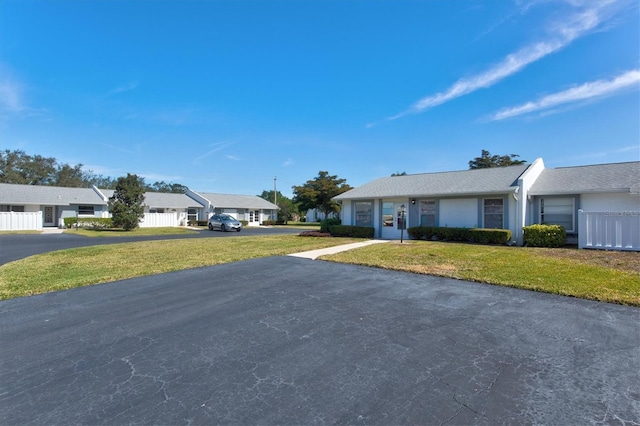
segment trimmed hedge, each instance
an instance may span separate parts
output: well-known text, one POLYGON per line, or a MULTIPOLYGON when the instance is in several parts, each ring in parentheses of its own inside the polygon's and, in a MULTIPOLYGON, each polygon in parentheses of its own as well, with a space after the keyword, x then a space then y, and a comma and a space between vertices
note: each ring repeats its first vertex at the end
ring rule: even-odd
POLYGON ((188 226, 192 226, 194 227, 198 226, 200 227, 204 227, 208 226, 208 220, 189 220, 188 222, 188 226))
POLYGON ((355 226, 339 225, 334 225, 330 227, 330 232, 331 236, 336 237, 366 238, 371 239, 374 237, 374 228, 372 227, 355 226))
POLYGON ((409 236, 413 239, 418 239, 452 241, 471 242, 485 244, 507 244, 511 239, 512 234, 510 230, 504 229, 472 228, 436 227, 412 227, 407 229, 409 236))
POLYGON ((330 228, 333 226, 337 225, 341 225, 341 220, 337 218, 329 218, 322 221, 321 222, 320 227, 320 231, 323 232, 330 232, 330 228))
POLYGON ((68 217, 64 219, 64 224, 66 228, 71 228, 76 227, 76 223, 79 228, 100 229, 106 229, 113 228, 112 218, 82 218, 68 217))
POLYGON ((523 237, 525 246, 538 247, 560 247, 564 246, 566 239, 566 230, 560 225, 541 225, 537 224, 535 225, 526 226, 522 228, 524 233, 523 237))
POLYGON ((273 220, 263 220, 262 225, 265 226, 272 226, 276 225, 277 221, 273 220))

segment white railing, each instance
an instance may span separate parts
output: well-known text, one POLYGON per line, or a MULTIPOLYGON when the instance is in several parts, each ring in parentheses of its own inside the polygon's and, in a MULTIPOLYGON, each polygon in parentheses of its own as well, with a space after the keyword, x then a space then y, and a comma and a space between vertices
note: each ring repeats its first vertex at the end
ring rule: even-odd
POLYGON ((578 214, 579 226, 578 244, 579 248, 591 248, 613 250, 640 251, 640 210, 626 211, 586 212, 579 210, 578 214))
POLYGON ((140 222, 140 227, 172 227, 179 226, 178 216, 178 212, 172 212, 170 213, 145 213, 143 218, 140 222))
POLYGON ((0 212, 0 231, 41 230, 43 227, 42 212, 0 212))

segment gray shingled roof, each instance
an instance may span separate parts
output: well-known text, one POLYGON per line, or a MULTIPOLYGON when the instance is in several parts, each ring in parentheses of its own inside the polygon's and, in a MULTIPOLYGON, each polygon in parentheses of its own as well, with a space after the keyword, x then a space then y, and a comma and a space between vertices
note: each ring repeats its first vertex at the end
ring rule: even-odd
POLYGON ((278 206, 257 196, 208 193, 199 192, 200 195, 210 201, 214 208, 235 208, 258 209, 278 209, 278 206))
POLYGON ((0 184, 0 204, 16 205, 18 204, 59 205, 107 205, 93 188, 75 188, 48 186, 9 184, 0 184))
POLYGON ((430 173, 401 176, 383 177, 334 197, 334 200, 405 197, 430 197, 455 196, 477 194, 491 194, 513 192, 517 184, 518 179, 529 165, 519 165, 507 167, 445 172, 430 173))
POLYGON ((545 169, 532 186, 529 193, 533 195, 572 194, 607 192, 623 192, 640 193, 640 162, 628 162, 626 163, 617 163, 581 166, 545 169))
MULTIPOLYGON (((179 209, 194 208, 202 208, 202 205, 185 194, 175 193, 146 192, 144 204, 145 204, 153 208, 175 208, 179 209)), ((115 190, 101 189, 100 191, 108 198, 112 197, 115 190)))

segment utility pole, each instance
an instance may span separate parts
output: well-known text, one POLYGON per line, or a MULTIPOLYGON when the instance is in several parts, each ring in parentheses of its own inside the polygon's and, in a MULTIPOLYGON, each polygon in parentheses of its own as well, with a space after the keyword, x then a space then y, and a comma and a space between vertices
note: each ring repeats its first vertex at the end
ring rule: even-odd
MULTIPOLYGON (((277 176, 275 176, 274 179, 274 203, 277 207, 277 176)), ((276 213, 274 215, 274 220, 277 220, 278 218, 278 214, 276 209, 276 213)))

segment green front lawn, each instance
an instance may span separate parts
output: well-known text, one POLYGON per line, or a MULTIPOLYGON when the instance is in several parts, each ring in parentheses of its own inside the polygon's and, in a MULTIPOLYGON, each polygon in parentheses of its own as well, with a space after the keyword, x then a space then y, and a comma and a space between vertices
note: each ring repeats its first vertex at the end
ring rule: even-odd
POLYGON ((395 242, 374 245, 320 258, 325 260, 461 279, 601 301, 640 306, 640 252, 609 252, 590 250, 531 248, 480 245, 419 241, 410 241, 403 244, 395 242))
POLYGON ((274 236, 244 237, 240 236, 221 238, 185 239, 150 241, 104 245, 64 250, 32 256, 0 266, 0 300, 49 292, 148 275, 232 262, 254 258, 289 254, 354 242, 363 240, 350 239, 300 237, 296 235, 278 235, 274 236))

